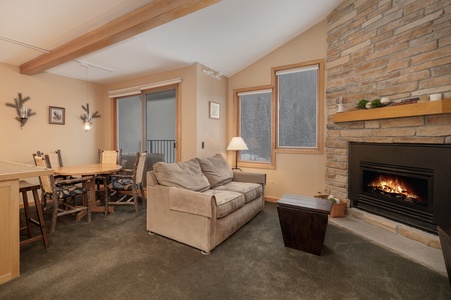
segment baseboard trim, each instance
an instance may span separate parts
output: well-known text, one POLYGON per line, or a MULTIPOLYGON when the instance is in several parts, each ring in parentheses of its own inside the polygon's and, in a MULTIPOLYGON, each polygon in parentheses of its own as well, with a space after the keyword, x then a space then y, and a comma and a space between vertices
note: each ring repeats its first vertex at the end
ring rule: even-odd
POLYGON ((270 197, 266 196, 265 199, 266 202, 270 202, 274 203, 278 201, 280 199, 275 197, 270 197))

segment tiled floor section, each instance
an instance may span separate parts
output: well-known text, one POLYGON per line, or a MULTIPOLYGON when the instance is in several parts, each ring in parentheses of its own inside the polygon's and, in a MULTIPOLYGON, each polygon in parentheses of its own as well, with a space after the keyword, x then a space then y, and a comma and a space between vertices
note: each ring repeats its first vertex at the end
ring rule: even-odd
POLYGON ((429 247, 423 244, 388 231, 355 218, 347 216, 343 218, 329 218, 330 222, 335 225, 344 229, 348 230, 381 246, 413 261, 423 265, 447 277, 447 274, 442 250, 429 247))

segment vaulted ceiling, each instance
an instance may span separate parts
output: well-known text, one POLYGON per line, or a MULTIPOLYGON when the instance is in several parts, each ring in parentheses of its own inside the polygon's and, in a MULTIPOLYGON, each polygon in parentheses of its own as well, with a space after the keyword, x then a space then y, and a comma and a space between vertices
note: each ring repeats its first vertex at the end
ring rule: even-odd
POLYGON ((46 72, 103 84, 183 67, 198 62, 226 76, 231 76, 322 20, 340 4, 341 0, 316 1, 304 0, 126 0, 1 0, 0 5, 0 62, 19 67, 21 73, 31 75, 46 72))

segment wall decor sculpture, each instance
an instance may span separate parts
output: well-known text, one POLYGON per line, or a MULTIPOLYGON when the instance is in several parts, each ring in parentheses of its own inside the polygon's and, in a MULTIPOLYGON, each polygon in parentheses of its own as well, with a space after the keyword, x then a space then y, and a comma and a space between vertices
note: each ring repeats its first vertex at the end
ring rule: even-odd
POLYGON ((11 107, 16 109, 17 116, 14 118, 19 121, 21 129, 26 123, 29 117, 30 117, 37 114, 33 111, 28 107, 24 105, 24 104, 31 99, 29 96, 22 98, 22 93, 18 93, 18 97, 14 99, 14 103, 10 103, 6 102, 6 106, 11 107))

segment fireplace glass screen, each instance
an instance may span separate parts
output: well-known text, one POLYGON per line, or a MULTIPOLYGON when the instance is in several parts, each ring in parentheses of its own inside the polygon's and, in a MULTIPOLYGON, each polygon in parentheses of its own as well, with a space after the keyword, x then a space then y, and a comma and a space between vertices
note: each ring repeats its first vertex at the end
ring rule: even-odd
POLYGON ((390 200, 422 207, 428 207, 428 180, 424 178, 418 178, 411 176, 405 176, 393 174, 389 174, 373 171, 363 170, 362 183, 362 191, 374 195, 379 195, 385 199, 386 198, 390 200))

